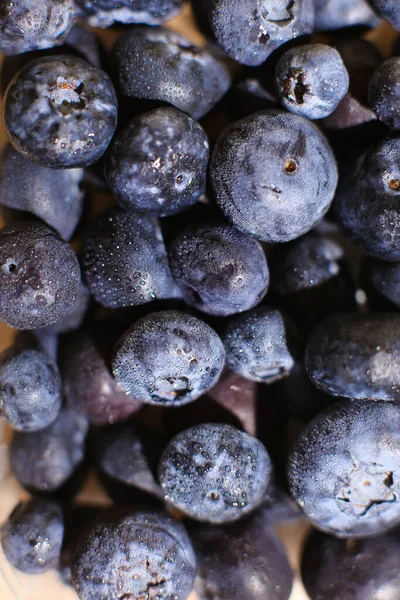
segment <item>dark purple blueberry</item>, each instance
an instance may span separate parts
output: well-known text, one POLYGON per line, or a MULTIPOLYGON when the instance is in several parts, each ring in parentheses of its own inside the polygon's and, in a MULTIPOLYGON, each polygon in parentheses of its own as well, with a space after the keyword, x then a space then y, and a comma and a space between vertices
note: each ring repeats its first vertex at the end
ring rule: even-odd
POLYGON ((94 163, 104 154, 115 132, 117 121, 117 98, 110 79, 106 73, 79 58, 65 55, 40 58, 32 61, 22 68, 8 87, 4 102, 4 124, 10 140, 16 149, 27 158, 43 166, 55 168, 69 168, 86 166, 94 163))
POLYGON ((183 525, 163 512, 132 509, 121 510, 112 509, 102 515, 94 522, 80 541, 72 566, 72 583, 81 600, 113 600, 117 598, 149 598, 161 598, 165 600, 186 600, 191 591, 196 571, 196 558, 188 535, 183 525))
MULTIPOLYGON (((387 307, 400 309, 400 264, 396 262, 387 262, 371 258, 367 258, 364 267, 364 275, 366 279, 367 285, 371 286, 375 295, 378 295, 379 298, 383 298, 390 303, 387 307)), ((366 292, 370 301, 369 294, 369 290, 366 292)))
POLYGON ((115 66, 116 80, 123 96, 166 102, 187 113, 194 119, 199 119, 212 109, 230 87, 230 75, 223 62, 216 58, 207 50, 192 44, 189 40, 177 33, 161 28, 154 28, 139 26, 131 29, 121 36, 113 48, 112 57, 115 66))
MULTIPOLYGON (((370 81, 368 89, 368 101, 371 108, 372 108, 379 120, 395 129, 400 129, 400 91, 398 83, 400 76, 400 57, 392 57, 383 62, 375 71, 370 81)), ((399 29, 400 27, 400 10, 399 12, 399 29)))
POLYGON ((364 105, 367 105, 367 91, 369 82, 374 72, 384 59, 379 49, 371 42, 365 39, 359 38, 346 38, 336 41, 335 47, 341 56, 344 64, 349 74, 350 80, 349 92, 364 105))
POLYGON ((227 128, 216 144, 211 160, 210 171, 211 183, 216 200, 228 220, 240 230, 250 234, 262 241, 275 242, 286 242, 301 236, 315 226, 327 211, 334 196, 338 177, 335 159, 327 141, 315 125, 302 117, 281 111, 271 110, 257 113, 233 124, 227 128))
POLYGON ((0 286, 2 291, 0 301, 0 318, 9 325, 21 329, 34 329, 53 324, 71 311, 78 297, 81 278, 77 257, 69 245, 63 241, 49 228, 38 223, 22 222, 4 227, 0 232, 0 286))
POLYGON ((168 504, 194 519, 205 522, 219 524, 235 521, 245 516, 259 506, 263 500, 271 477, 271 461, 262 443, 255 438, 230 425, 220 424, 200 424, 186 430, 174 437, 163 452, 158 469, 159 481, 164 493, 164 499, 168 504))
POLYGON ((379 534, 400 523, 400 407, 388 402, 345 401, 334 404, 324 412, 319 414, 301 433, 295 444, 289 457, 288 468, 288 478, 292 495, 314 526, 323 531, 342 537, 362 537, 379 534))
POLYGON ((176 16, 182 9, 183 0, 79 0, 75 0, 78 14, 92 27, 99 28, 105 28, 117 23, 131 24, 140 23, 151 25, 157 25, 176 16))
POLYGON ((209 154, 208 139, 201 126, 185 114, 173 108, 165 107, 139 115, 121 132, 112 145, 105 171, 106 179, 120 207, 163 217, 174 214, 192 206, 204 191, 209 154))

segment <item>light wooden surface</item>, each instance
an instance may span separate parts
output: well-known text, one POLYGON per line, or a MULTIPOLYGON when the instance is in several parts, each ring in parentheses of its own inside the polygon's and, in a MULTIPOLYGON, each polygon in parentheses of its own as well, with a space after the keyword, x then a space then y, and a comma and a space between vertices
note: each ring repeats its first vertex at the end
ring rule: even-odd
MULTIPOLYGON (((64 585, 55 571, 39 576, 30 576, 22 574, 10 567, 0 549, 0 600, 76 600, 77 596, 72 588, 64 585)), ((4 521, 20 498, 27 497, 27 493, 22 489, 9 472, 7 456, 7 442, 11 433, 0 423, 0 523, 4 521)), ((308 526, 304 522, 279 526, 278 532, 287 549, 290 560, 297 574, 301 546, 308 526)), ((202 44, 204 40, 201 34, 195 29, 189 7, 185 6, 182 13, 167 24, 168 27, 185 35, 195 43, 202 44)), ((366 35, 367 39, 374 41, 385 55, 389 55, 395 35, 392 29, 384 24, 376 30, 366 35)), ((108 502, 96 480, 91 474, 78 497, 78 501, 89 501, 103 504, 108 502)), ((14 334, 13 330, 0 323, 0 352, 10 345, 14 334)), ((290 600, 307 600, 307 595, 296 573, 295 583, 290 600)), ((102 36, 105 43, 109 48, 117 34, 108 33, 102 36)), ((0 124, 0 145, 4 143, 5 137, 4 130, 0 124)), ((189 600, 196 600, 196 595, 192 594, 189 600)))

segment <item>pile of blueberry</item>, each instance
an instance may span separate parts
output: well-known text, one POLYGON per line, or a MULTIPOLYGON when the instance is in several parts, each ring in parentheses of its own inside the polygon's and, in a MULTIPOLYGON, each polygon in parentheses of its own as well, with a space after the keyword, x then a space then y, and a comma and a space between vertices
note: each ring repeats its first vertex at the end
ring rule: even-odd
POLYGON ((0 0, 1 88, 4 126, 8 139, 0 162, 0 207, 5 226, 0 231, 0 320, 16 330, 13 345, 0 355, 0 417, 14 430, 9 455, 14 476, 32 497, 18 504, 0 530, 1 545, 9 562, 22 572, 36 574, 55 568, 82 600, 186 600, 194 589, 199 600, 288 600, 295 576, 273 527, 279 522, 306 517, 313 528, 303 548, 302 579, 311 600, 400 600, 400 44, 396 43, 388 59, 363 34, 387 20, 385 32, 400 31, 400 0, 193 0, 193 15, 207 43, 200 47, 164 23, 182 11, 182 0, 0 0), (105 509, 75 501, 90 471, 95 472, 112 506, 105 509), (115 41, 109 53, 94 28, 111 28, 115 41))

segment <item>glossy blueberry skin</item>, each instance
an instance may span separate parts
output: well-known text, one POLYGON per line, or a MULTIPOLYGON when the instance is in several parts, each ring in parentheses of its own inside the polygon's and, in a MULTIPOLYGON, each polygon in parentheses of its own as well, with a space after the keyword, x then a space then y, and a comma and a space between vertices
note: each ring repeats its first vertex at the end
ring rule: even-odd
MULTIPOLYGON (((83 205, 83 191, 81 186, 84 173, 83 169, 52 169, 40 166, 25 158, 9 144, 3 149, 0 165, 0 205, 24 213, 30 213, 39 218, 55 230, 65 240, 69 240, 72 236, 81 217, 83 205)), ((4 215, 8 221, 6 210, 4 215)))
POLYGON ((21 329, 34 329, 47 326, 57 321, 68 313, 74 305, 78 296, 81 277, 78 261, 74 251, 51 230, 47 227, 38 223, 22 222, 5 227, 0 232, 0 287, 2 291, 0 302, 0 318, 9 325, 21 329))
POLYGON ((348 174, 341 179, 335 199, 334 207, 338 218, 346 234, 368 254, 382 260, 391 261, 400 261, 400 221, 399 217, 400 179, 400 140, 395 138, 387 138, 373 146, 355 162, 348 167, 348 174))
POLYGON ((53 494, 65 489, 83 462, 85 455, 85 441, 88 428, 88 422, 86 418, 69 408, 63 408, 55 421, 48 427, 39 431, 29 433, 21 432, 16 432, 13 437, 10 449, 10 456, 13 472, 19 483, 31 493, 44 494, 53 494))
POLYGON ((225 353, 221 340, 212 328, 196 317, 172 309, 153 313, 140 319, 124 334, 115 347, 112 362, 112 371, 121 388, 135 397, 151 404, 170 406, 179 406, 195 400, 207 391, 218 381, 224 365, 225 353))
POLYGON ((267 262, 262 247, 258 242, 229 225, 210 221, 187 227, 175 238, 170 249, 170 262, 172 274, 181 289, 186 302, 203 312, 217 316, 226 316, 247 310, 258 304, 266 294, 269 282, 269 274, 267 262))
POLYGON ((112 509, 103 515, 92 525, 79 544, 76 556, 72 565, 72 583, 81 600, 113 600, 118 597, 145 598, 158 597, 164 600, 186 600, 191 591, 196 571, 196 558, 188 535, 183 525, 165 513, 131 508, 118 511, 112 509))
POLYGON ((183 36, 165 29, 140 26, 131 29, 121 36, 113 48, 111 57, 115 67, 117 83, 123 96, 154 100, 166 102, 187 113, 194 119, 199 119, 212 109, 230 87, 230 76, 225 65, 206 50, 194 45, 183 36))
POLYGON ((398 375, 398 367, 400 359, 400 343, 398 339, 400 324, 400 315, 393 313, 360 314, 354 313, 336 313, 327 318, 313 331, 308 340, 305 357, 305 368, 315 386, 332 395, 351 398, 395 401, 400 397, 400 381, 398 375))
POLYGON ((295 364, 292 345, 293 340, 296 336, 296 327, 288 317, 272 307, 261 306, 247 312, 243 315, 235 316, 229 319, 223 333, 222 338, 226 353, 226 365, 234 372, 252 381, 269 384, 279 380, 289 375, 295 364))
POLYGON ((378 118, 386 124, 395 129, 400 129, 400 90, 398 82, 400 77, 400 57, 392 57, 382 63, 375 71, 370 81, 368 89, 368 102, 378 118))
POLYGON ((105 152, 115 132, 117 121, 117 98, 110 79, 105 72, 76 57, 61 55, 40 58, 30 62, 22 68, 8 87, 4 102, 4 124, 11 143, 25 157, 43 166, 54 168, 71 168, 87 166, 96 162, 105 152))
POLYGON ((400 31, 400 17, 399 6, 397 0, 368 0, 373 8, 379 16, 386 20, 394 29, 400 31))
POLYGON ((2 526, 0 532, 1 545, 8 562, 20 571, 29 574, 39 574, 58 566, 64 533, 64 517, 61 505, 54 501, 42 498, 31 498, 30 500, 19 503, 2 526))
POLYGON ((112 144, 105 170, 106 179, 118 203, 121 207, 156 216, 166 216, 174 214, 192 206, 204 191, 209 154, 209 146, 207 137, 201 126, 185 114, 173 108, 165 107, 139 115, 133 119, 112 144))
POLYGON ((312 119, 318 119, 325 118, 333 112, 347 93, 349 86, 349 76, 338 51, 331 47, 324 44, 309 44, 295 47, 286 51, 278 61, 275 71, 275 83, 281 102, 286 109, 296 114, 312 119))
POLYGON ((240 519, 257 508, 263 500, 270 480, 272 467, 269 455, 260 441, 230 425, 222 424, 200 424, 185 430, 173 438, 167 446, 161 457, 158 470, 159 481, 164 493, 164 499, 169 504, 195 520, 217 524, 228 523, 240 519))
POLYGON ((321 530, 339 537, 364 537, 382 533, 400 522, 399 488, 400 484, 400 408, 394 404, 380 401, 372 402, 345 400, 334 404, 318 416, 304 429, 295 443, 288 460, 288 478, 291 494, 314 526, 321 530))
POLYGON ((368 258, 364 266, 366 279, 368 283, 379 296, 384 298, 397 307, 400 308, 400 264, 396 262, 390 263, 371 258, 368 258))
POLYGON ((65 394, 68 405, 86 416, 93 425, 111 424, 124 420, 141 409, 142 402, 127 394, 118 384, 109 367, 111 350, 118 337, 118 327, 113 323, 97 323, 90 328, 75 332, 64 339, 62 345, 60 355, 61 368, 65 394))
POLYGON ((42 429, 50 425, 57 417, 61 408, 62 400, 62 384, 60 374, 56 365, 47 353, 39 347, 31 339, 31 343, 25 344, 14 343, 14 345, 0 354, 0 416, 6 420, 14 429, 21 431, 34 431, 42 429))
POLYGON ((262 512, 258 512, 253 516, 238 523, 222 527, 198 527, 191 529, 190 533, 198 561, 198 570, 194 588, 200 600, 253 600, 286 600, 290 597, 293 581, 293 572, 288 561, 283 545, 262 512))
POLYGON ((395 529, 383 535, 361 540, 357 539, 342 540, 316 531, 312 532, 307 539, 302 558, 302 579, 310 600, 321 598, 325 600, 335 600, 339 597, 344 600, 374 600, 380 597, 390 600, 397 600, 400 586, 400 580, 398 568, 399 554, 399 529, 395 529))
POLYGON ((158 25, 170 19, 178 14, 182 8, 183 0, 163 0, 160 2, 154 0, 76 0, 78 14, 84 18, 91 27, 107 28, 117 22, 127 24, 143 23, 150 25, 158 25))
POLYGON ((3 0, 0 15, 0 29, 2 33, 0 40, 0 53, 7 55, 13 55, 34 50, 48 48, 62 44, 73 25, 74 11, 74 0, 41 0, 37 2, 30 0, 18 0, 18 2, 11 2, 7 0, 3 0))
POLYGON ((371 9, 367 0, 314 0, 315 12, 315 31, 327 31, 341 29, 349 27, 360 26, 371 28, 376 27, 379 23, 379 19, 371 9))
POLYGON ((300 36, 312 33, 314 22, 314 8, 312 0, 297 0, 293 3, 286 0, 267 0, 262 3, 251 0, 240 2, 233 0, 214 0, 211 7, 211 27, 216 40, 229 57, 240 63, 253 66, 263 63, 273 51, 283 44, 300 36))
POLYGON ((102 213, 89 227, 84 238, 82 254, 82 271, 90 292, 98 303, 109 308, 136 306, 159 299, 172 298, 179 294, 172 277, 160 227, 156 219, 146 215, 139 215, 131 211, 127 212, 118 208, 111 208, 102 213))
POLYGON ((217 203, 229 221, 240 230, 266 242, 287 242, 302 235, 314 227, 327 211, 334 196, 338 175, 335 159, 327 141, 314 124, 300 116, 274 110, 269 110, 252 115, 228 127, 217 142, 212 155, 210 167, 210 180, 217 203))

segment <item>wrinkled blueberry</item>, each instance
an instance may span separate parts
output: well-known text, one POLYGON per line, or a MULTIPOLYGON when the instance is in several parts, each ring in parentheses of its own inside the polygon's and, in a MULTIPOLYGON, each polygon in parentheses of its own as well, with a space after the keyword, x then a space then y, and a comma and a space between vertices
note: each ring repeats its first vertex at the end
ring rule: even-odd
POLYGON ((162 101, 166 102, 187 113, 194 119, 199 119, 212 109, 230 87, 230 76, 224 64, 205 49, 194 45, 186 38, 176 33, 160 28, 134 27, 120 37, 113 49, 112 56, 115 66, 117 82, 123 96, 162 101))
POLYGON ((314 8, 312 0, 296 0, 292 2, 285 0, 264 0, 260 2, 253 0, 240 1, 234 0, 214 0, 211 5, 211 24, 216 40, 230 58, 244 64, 253 66, 263 63, 273 51, 283 44, 299 36, 312 33, 314 22, 314 8))
MULTIPOLYGON (((400 91, 398 83, 400 76, 400 57, 393 57, 383 62, 375 71, 370 81, 368 89, 368 102, 378 118, 386 124, 396 129, 400 129, 400 91)), ((399 18, 399 28, 400 26, 400 16, 399 18)))
MULTIPOLYGON (((0 205, 24 213, 31 213, 42 220, 56 231, 63 239, 68 240, 72 237, 81 216, 83 204, 83 193, 81 186, 84 173, 83 169, 52 169, 40 166, 22 156, 9 143, 3 150, 0 165, 0 205)), ((7 211, 2 214, 8 220, 7 211)))
POLYGON ((9 348, 0 354, 0 415, 15 429, 22 431, 35 431, 49 426, 56 418, 61 408, 62 398, 62 387, 61 378, 57 366, 46 352, 36 345, 32 336, 29 343, 18 343, 18 340, 9 348))
POLYGON ((304 116, 310 119, 320 119, 326 117, 332 113, 347 93, 349 86, 349 76, 338 51, 324 44, 309 44, 295 47, 286 51, 280 59, 275 70, 275 82, 281 102, 286 109, 296 114, 304 116))
POLYGON ((39 574, 56 567, 59 562, 60 555, 64 532, 64 521, 63 510, 57 502, 42 498, 32 498, 27 501, 18 503, 0 530, 0 537, 3 550, 8 561, 20 571, 30 574, 39 574))
POLYGON ((271 110, 257 113, 228 127, 218 141, 212 155, 210 169, 211 182, 217 202, 228 219, 240 230, 246 232, 263 241, 276 242, 286 242, 296 238, 310 230, 325 214, 333 198, 337 182, 337 169, 335 159, 327 141, 317 128, 303 117, 279 111, 271 110))
POLYGON ((196 571, 196 558, 189 538, 183 525, 166 514, 159 512, 129 509, 118 511, 112 509, 99 518, 90 528, 79 544, 76 556, 72 565, 72 582, 81 600, 113 600, 117 598, 161 598, 165 600, 186 600, 191 591, 196 571))
POLYGON ((247 310, 258 304, 266 294, 269 282, 269 274, 267 262, 261 245, 255 240, 245 235, 230 225, 210 222, 189 226, 176 237, 170 250, 170 263, 173 276, 182 291, 185 301, 206 313, 218 316, 226 316, 247 310))
POLYGON ((133 396, 151 404, 160 404, 166 406, 178 406, 195 400, 213 386, 217 381, 224 365, 225 353, 221 340, 211 327, 196 317, 177 311, 167 310, 153 313, 138 320, 122 337, 115 348, 112 363, 113 373, 122 389, 133 396))
POLYGON ((133 119, 117 138, 112 145, 105 171, 106 179, 119 205, 143 213, 148 213, 158 216, 168 216, 181 211, 193 205, 204 191, 209 152, 207 137, 200 125, 186 115, 173 108, 165 107, 140 115, 133 119))
POLYGON ((85 417, 68 408, 63 408, 54 423, 48 427, 39 431, 29 433, 23 432, 15 432, 11 443, 10 452, 11 465, 15 476, 22 486, 32 493, 47 494, 52 494, 67 488, 78 468, 82 465, 85 455, 85 440, 88 428, 88 423, 85 417))
POLYGON ((289 375, 295 364, 294 351, 292 346, 296 341, 296 328, 293 322, 278 310, 267 306, 262 306, 251 310, 242 315, 232 317, 228 321, 222 337, 226 353, 226 364, 234 372, 250 380, 268 384, 279 380, 289 375))
POLYGON ((271 464, 270 459, 262 443, 255 438, 230 425, 220 424, 201 424, 186 430, 174 437, 163 452, 158 469, 159 481, 163 490, 165 501, 185 514, 197 520, 216 524, 236 521, 252 511, 260 505, 265 495, 271 476, 271 464))
POLYGON ((11 142, 17 150, 27 158, 43 166, 55 168, 69 168, 86 166, 94 163, 103 155, 111 140, 117 124, 117 98, 110 79, 105 72, 76 57, 62 55, 36 59, 28 63, 16 76, 7 89, 4 105, 4 124, 11 142))
POLYGON ((126 212, 117 208, 111 208, 102 213, 89 227, 84 238, 82 257, 82 268, 84 277, 91 293, 96 301, 106 307, 113 308, 141 305, 159 299, 172 298, 178 296, 178 291, 172 278, 160 227, 156 219, 146 215, 139 215, 133 212, 126 212))
POLYGON ((0 232, 0 286, 2 291, 0 299, 0 318, 10 326, 22 329, 34 329, 54 323, 67 314, 75 304, 79 292, 80 280, 80 269, 75 252, 51 230, 43 225, 29 222, 21 222, 3 228, 0 232))
POLYGON ((288 475, 291 493, 309 519, 317 528, 340 537, 360 537, 379 534, 400 523, 400 504, 399 500, 400 482, 400 408, 392 403, 380 402, 349 401, 345 400, 335 404, 319 415, 302 431, 289 456, 288 475))
POLYGON ((127 24, 142 23, 150 25, 157 25, 177 15, 182 8, 183 0, 76 0, 78 14, 84 18, 91 27, 107 28, 117 22, 127 24))
POLYGON ((2 34, 0 38, 0 53, 7 55, 12 55, 39 49, 48 48, 62 44, 73 25, 74 11, 74 0, 2 0, 0 10, 0 30, 2 34))

